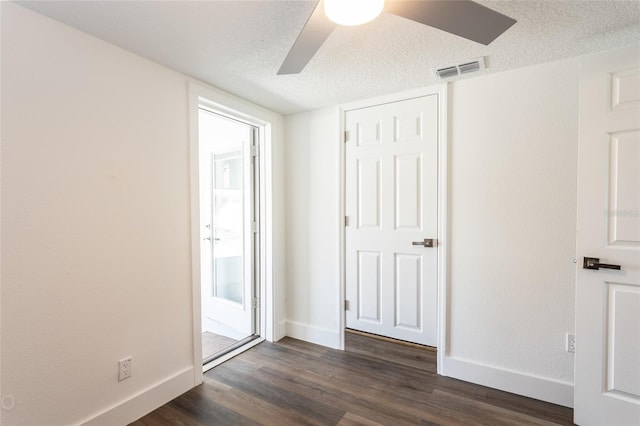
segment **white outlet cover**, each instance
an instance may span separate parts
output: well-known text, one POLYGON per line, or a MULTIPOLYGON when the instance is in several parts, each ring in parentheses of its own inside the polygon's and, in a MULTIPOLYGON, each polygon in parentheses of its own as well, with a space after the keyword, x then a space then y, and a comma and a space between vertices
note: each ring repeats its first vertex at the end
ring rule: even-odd
POLYGON ((132 371, 132 357, 128 357, 119 361, 119 372, 118 381, 122 381, 130 377, 131 377, 132 371))
POLYGON ((576 345, 576 338, 575 334, 570 333, 566 333, 566 345, 565 350, 570 353, 575 353, 576 345))

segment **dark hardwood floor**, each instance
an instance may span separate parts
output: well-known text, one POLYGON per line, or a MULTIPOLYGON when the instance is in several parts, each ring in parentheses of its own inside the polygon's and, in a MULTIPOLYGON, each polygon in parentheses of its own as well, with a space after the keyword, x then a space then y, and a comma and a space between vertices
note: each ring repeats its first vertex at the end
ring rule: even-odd
POLYGON ((289 338, 276 343, 263 343, 204 374, 204 383, 133 423, 134 426, 180 425, 393 425, 571 425, 573 413, 571 409, 436 375, 436 352, 423 348, 412 347, 347 333, 346 351, 338 351, 289 338))

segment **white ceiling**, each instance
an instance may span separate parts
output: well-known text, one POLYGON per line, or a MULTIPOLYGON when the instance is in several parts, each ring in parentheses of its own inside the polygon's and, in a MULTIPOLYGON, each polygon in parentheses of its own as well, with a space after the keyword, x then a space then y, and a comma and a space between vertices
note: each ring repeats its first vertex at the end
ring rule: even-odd
POLYGON ((516 19, 517 23, 489 46, 484 46, 385 12, 371 23, 358 27, 338 27, 300 75, 276 76, 277 70, 315 6, 315 1, 252 0, 175 1, 18 1, 22 5, 142 56, 281 113, 287 114, 329 106, 374 96, 417 88, 437 83, 432 69, 484 56, 490 73, 633 44, 640 42, 640 0, 591 1, 587 0, 526 0, 478 1, 491 8, 516 19))

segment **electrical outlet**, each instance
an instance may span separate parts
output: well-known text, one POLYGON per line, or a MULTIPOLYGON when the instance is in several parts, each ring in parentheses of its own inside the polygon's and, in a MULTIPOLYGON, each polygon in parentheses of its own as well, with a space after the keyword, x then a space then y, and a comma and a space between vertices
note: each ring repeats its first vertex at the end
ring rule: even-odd
POLYGON ((575 353, 576 347, 576 338, 575 334, 567 333, 566 336, 566 351, 571 353, 575 353))
POLYGON ((132 357, 128 357, 119 361, 119 372, 118 381, 122 381, 132 376, 132 357))

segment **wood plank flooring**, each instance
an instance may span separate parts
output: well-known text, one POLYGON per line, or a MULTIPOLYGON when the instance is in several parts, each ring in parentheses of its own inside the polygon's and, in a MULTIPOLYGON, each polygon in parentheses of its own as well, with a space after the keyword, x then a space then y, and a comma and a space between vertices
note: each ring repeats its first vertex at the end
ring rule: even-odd
POLYGON ((213 355, 223 350, 236 343, 237 343, 237 340, 224 336, 216 334, 209 332, 202 332, 202 355, 203 359, 213 355))
POLYGON ((338 351, 289 338, 276 343, 265 342, 207 372, 204 377, 204 383, 133 423, 134 426, 185 425, 337 425, 343 426, 372 425, 571 425, 573 413, 571 409, 440 376, 435 373, 436 353, 427 349, 406 346, 358 335, 346 334, 346 351, 338 351))

